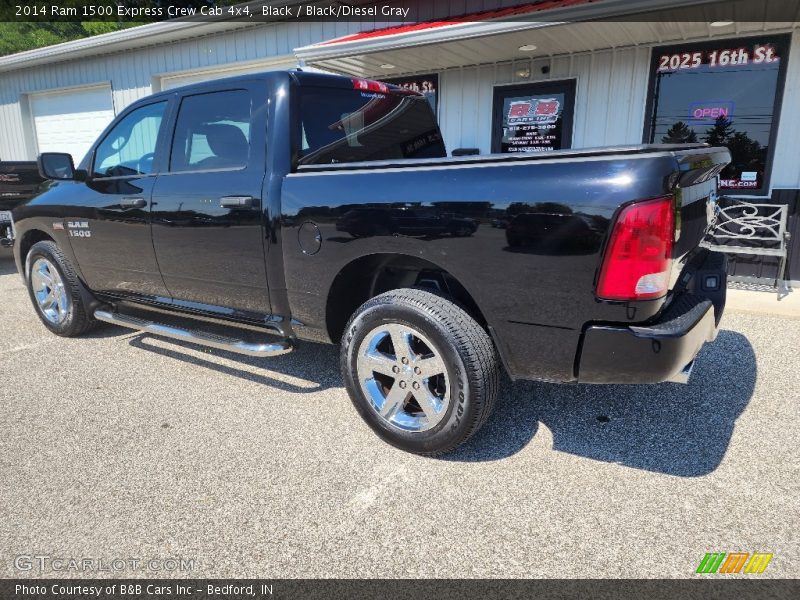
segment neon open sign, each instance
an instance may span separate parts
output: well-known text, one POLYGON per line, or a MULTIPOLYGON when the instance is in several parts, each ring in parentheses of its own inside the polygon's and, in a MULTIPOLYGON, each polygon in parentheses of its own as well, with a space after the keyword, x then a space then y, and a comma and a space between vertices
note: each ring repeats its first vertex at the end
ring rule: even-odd
POLYGON ((734 112, 734 102, 730 101, 706 101, 704 102, 696 102, 690 104, 688 117, 691 124, 714 124, 718 118, 732 119, 734 112))

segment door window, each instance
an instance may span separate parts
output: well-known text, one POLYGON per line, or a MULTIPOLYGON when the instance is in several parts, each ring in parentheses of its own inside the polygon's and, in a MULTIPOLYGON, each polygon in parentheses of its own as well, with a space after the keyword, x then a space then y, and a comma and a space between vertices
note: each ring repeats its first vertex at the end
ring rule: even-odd
POLYGON ((177 172, 192 171, 241 169, 247 167, 250 147, 251 107, 250 93, 245 90, 232 90, 189 96, 182 100, 177 119, 170 161, 170 171, 177 172))
POLYGON ((167 103, 165 101, 144 106, 133 111, 123 118, 105 137, 96 150, 92 170, 94 177, 106 177, 147 175, 153 172, 157 141, 167 103))
POLYGON ((494 99, 494 120, 492 142, 492 151, 496 153, 541 152, 571 148, 573 113, 576 83, 574 79, 512 86, 503 86, 495 88, 494 99))

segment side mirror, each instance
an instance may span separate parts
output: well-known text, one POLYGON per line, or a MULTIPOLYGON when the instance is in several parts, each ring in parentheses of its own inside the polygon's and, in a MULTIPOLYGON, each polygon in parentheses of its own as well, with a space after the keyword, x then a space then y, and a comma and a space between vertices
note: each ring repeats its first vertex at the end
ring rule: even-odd
POLYGON ((54 180, 80 180, 84 179, 82 171, 76 171, 71 154, 63 153, 48 152, 40 154, 37 160, 37 165, 40 176, 45 179, 54 180))

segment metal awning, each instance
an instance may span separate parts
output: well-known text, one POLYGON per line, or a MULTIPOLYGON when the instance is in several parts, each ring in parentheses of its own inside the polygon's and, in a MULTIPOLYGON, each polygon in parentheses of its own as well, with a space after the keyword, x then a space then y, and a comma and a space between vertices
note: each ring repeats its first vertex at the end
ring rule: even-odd
POLYGON ((739 5, 747 7, 749 0, 722 2, 716 0, 598 0, 569 0, 538 3, 510 9, 476 13, 455 19, 401 25, 353 34, 295 49, 296 56, 307 65, 331 71, 364 77, 386 77, 422 71, 437 71, 455 67, 520 60, 612 48, 725 35, 732 35, 773 28, 762 22, 736 22, 725 28, 711 28, 709 23, 720 20, 739 5), (698 14, 696 21, 687 22, 685 16, 688 5, 698 14), (532 45, 536 47, 534 52, 522 52, 518 48, 532 45), (642 19, 631 19, 630 15, 642 15, 642 19))

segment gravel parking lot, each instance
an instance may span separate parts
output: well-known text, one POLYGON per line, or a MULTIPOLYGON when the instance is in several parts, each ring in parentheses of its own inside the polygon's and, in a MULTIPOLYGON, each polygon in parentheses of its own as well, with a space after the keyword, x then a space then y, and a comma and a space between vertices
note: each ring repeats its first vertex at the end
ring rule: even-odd
MULTIPOLYGON (((304 343, 296 353, 271 360, 250 359, 108 327, 82 339, 62 339, 49 334, 38 321, 7 250, 0 258, 0 577, 83 574, 17 570, 14 558, 39 553, 55 557, 194 559, 194 577, 691 577, 705 552, 762 551, 776 554, 764 576, 797 577, 800 572, 800 449, 800 349, 800 319, 728 312, 717 341, 704 349, 689 386, 563 386, 541 383, 504 383, 496 413, 477 437, 456 453, 441 459, 418 458, 384 445, 358 417, 342 387, 335 347, 304 343)), ((117 576, 153 576, 151 572, 127 570, 117 576)))

